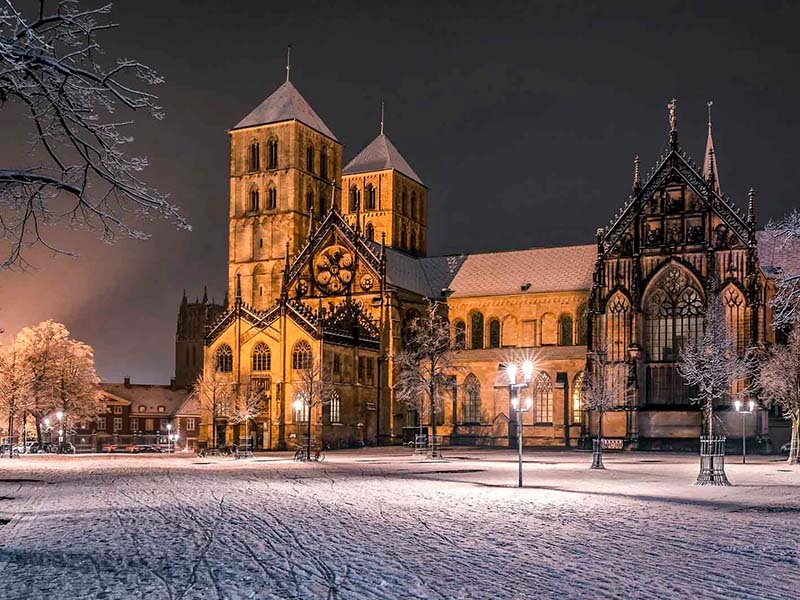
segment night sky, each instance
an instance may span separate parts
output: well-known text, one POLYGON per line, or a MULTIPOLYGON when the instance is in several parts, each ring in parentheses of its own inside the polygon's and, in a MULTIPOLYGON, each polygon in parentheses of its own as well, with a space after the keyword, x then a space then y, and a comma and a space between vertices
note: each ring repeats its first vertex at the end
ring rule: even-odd
MULTIPOLYGON (((789 2, 475 2, 251 2, 125 0, 116 5, 112 17, 122 28, 101 38, 110 56, 134 57, 156 68, 167 80, 156 90, 168 115, 162 123, 137 115, 134 150, 150 158, 147 180, 172 197, 194 229, 180 232, 163 221, 139 224, 153 236, 149 241, 122 240, 110 247, 86 232, 53 232, 62 245, 81 253, 78 258, 54 257, 41 251, 28 254, 37 271, 0 273, 0 324, 5 342, 22 327, 50 317, 64 322, 76 337, 94 345, 99 373, 109 382, 130 374, 135 382, 167 382, 173 371, 176 318, 183 287, 193 299, 205 285, 218 300, 224 295, 227 257, 228 139, 226 132, 284 81, 285 47, 292 43, 292 81, 344 145, 346 162, 378 134, 381 99, 386 102, 386 133, 430 189, 430 254, 439 254, 593 242, 595 228, 606 225, 630 192, 633 155, 640 154, 645 173, 654 164, 667 142, 667 100, 677 97, 680 143, 701 164, 706 134, 706 100, 714 100, 714 133, 722 190, 744 209, 748 188, 755 187, 760 226, 794 207, 800 122, 800 43, 796 34, 800 5, 789 2)), ((2 108, 0 122, 0 165, 12 167, 25 148, 16 112, 2 108)))

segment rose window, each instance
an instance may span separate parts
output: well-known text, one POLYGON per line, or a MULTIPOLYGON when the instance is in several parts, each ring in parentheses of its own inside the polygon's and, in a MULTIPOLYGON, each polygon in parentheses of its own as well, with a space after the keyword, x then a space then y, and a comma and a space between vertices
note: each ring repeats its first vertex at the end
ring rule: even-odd
POLYGON ((316 283, 323 291, 333 294, 339 293, 349 286, 353 278, 354 261, 351 253, 341 246, 334 245, 327 248, 318 255, 314 265, 316 283))

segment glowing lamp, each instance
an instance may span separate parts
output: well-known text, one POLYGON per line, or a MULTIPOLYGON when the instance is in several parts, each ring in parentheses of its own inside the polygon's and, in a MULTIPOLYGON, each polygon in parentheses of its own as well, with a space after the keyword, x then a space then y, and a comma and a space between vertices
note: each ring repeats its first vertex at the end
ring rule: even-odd
POLYGON ((513 363, 506 364, 506 371, 510 384, 516 384, 517 365, 513 363))

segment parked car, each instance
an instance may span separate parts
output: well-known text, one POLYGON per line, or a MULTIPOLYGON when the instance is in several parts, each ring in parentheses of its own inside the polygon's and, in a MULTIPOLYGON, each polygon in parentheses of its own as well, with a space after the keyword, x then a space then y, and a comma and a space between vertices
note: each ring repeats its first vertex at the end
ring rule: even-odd
POLYGON ((21 454, 29 454, 36 453, 38 447, 38 443, 34 441, 29 441, 23 444, 19 444, 15 446, 15 451, 21 454))
POLYGON ((161 452, 160 448, 156 445, 152 444, 132 444, 127 447, 127 451, 134 453, 157 453, 161 452))

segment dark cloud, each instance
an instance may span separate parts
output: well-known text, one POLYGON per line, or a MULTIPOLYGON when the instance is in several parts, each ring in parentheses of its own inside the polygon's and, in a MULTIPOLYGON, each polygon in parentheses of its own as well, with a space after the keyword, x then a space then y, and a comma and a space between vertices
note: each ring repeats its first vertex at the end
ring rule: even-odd
MULTIPOLYGON (((168 118, 163 122, 137 121, 136 148, 150 158, 149 180, 171 195, 194 227, 193 233, 176 231, 164 223, 142 224, 154 236, 146 242, 123 241, 108 247, 81 233, 57 236, 82 254, 77 260, 36 254, 37 273, 2 275, 0 322, 9 335, 22 326, 51 316, 65 322, 74 334, 95 346, 102 376, 114 380, 128 374, 141 381, 166 381, 172 372, 175 319, 182 288, 201 295, 204 282, 218 298, 224 294, 227 253, 227 130, 277 87, 283 79, 285 45, 293 43, 293 81, 344 144, 349 159, 377 134, 380 100, 387 102, 386 133, 430 187, 430 247, 432 254, 592 241, 595 228, 605 225, 629 192, 634 154, 640 154, 645 167, 654 164, 666 140, 666 101, 678 97, 680 142, 701 163, 705 139, 706 99, 714 99, 715 139, 723 190, 744 206, 748 187, 757 188, 760 224, 792 208, 800 83, 794 75, 800 48, 795 31, 800 8, 793 2, 530 3, 442 2, 381 3, 142 1, 115 4, 114 18, 122 27, 105 38, 109 54, 136 57, 156 67, 168 80, 159 91, 168 118)), ((0 164, 13 164, 21 149, 18 134, 0 136, 0 164)), ((0 110, 0 131, 17 131, 10 112, 0 110)))

